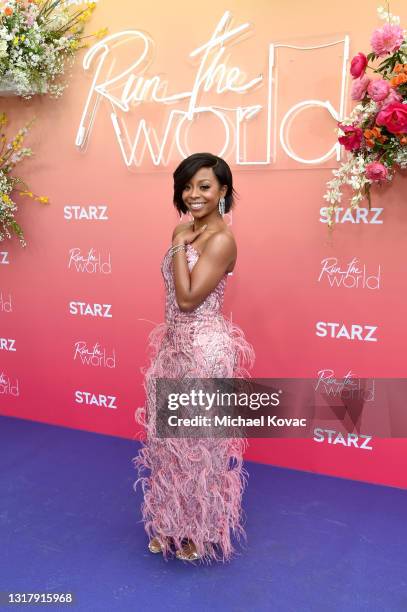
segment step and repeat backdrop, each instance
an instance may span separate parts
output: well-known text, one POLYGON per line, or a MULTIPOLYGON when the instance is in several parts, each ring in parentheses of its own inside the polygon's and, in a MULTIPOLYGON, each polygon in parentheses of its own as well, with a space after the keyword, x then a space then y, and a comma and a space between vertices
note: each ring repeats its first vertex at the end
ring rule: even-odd
MULTIPOLYGON (((229 5, 208 0, 202 12, 186 1, 139 3, 104 0, 98 3, 88 30, 109 26, 108 36, 82 51, 69 75, 69 87, 60 99, 38 98, 28 100, 1 98, 1 104, 15 130, 36 116, 26 143, 36 152, 20 169, 33 191, 50 197, 49 205, 20 198, 19 218, 29 245, 24 250, 16 240, 0 242, 0 414, 133 439, 141 433, 133 414, 144 402, 142 367, 148 365, 147 339, 153 327, 164 320, 164 288, 159 266, 179 220, 172 203, 172 172, 184 156, 197 151, 210 151, 226 158, 232 169, 239 198, 229 219, 238 242, 239 255, 235 273, 229 278, 224 313, 242 327, 256 351, 255 378, 308 377, 326 384, 343 377, 407 378, 405 355, 407 328, 405 321, 407 231, 406 176, 398 175, 392 184, 373 189, 371 208, 365 203, 356 211, 338 208, 334 232, 327 231, 326 184, 343 155, 335 135, 336 121, 351 111, 349 62, 358 51, 369 49, 370 33, 379 25, 374 2, 343 0, 340 9, 320 0, 287 3, 236 0, 229 5)), ((383 405, 383 435, 345 427, 341 420, 321 421, 310 439, 251 439, 246 459, 392 486, 407 487, 406 438, 397 437, 389 402, 383 405)), ((390 9, 407 23, 407 11, 402 0, 394 0, 390 9)))

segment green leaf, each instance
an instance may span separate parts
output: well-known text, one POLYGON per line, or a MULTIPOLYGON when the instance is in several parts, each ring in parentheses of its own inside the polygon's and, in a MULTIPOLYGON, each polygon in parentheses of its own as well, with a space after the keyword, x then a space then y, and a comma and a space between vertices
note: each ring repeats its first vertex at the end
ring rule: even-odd
POLYGON ((11 223, 11 225, 16 235, 23 237, 23 233, 22 229, 18 223, 14 220, 11 223))
POLYGON ((370 211, 371 208, 371 200, 370 189, 370 185, 366 185, 365 192, 365 194, 367 198, 368 202, 368 207, 370 211))

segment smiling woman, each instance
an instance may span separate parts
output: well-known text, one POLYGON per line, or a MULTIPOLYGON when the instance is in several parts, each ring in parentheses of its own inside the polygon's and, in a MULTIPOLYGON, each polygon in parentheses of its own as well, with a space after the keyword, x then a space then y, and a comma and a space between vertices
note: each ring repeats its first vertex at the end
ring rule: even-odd
POLYGON ((234 192, 230 168, 224 160, 209 153, 199 153, 186 158, 174 172, 174 204, 180 213, 190 212, 194 222, 178 225, 173 232, 173 245, 166 253, 162 266, 166 290, 166 322, 154 329, 150 337, 153 357, 145 378, 147 405, 136 412, 136 419, 146 427, 147 441, 133 461, 139 472, 137 483, 141 480, 144 493, 142 512, 151 552, 163 552, 165 558, 175 547, 177 558, 187 561, 229 560, 234 550, 231 535, 245 537, 241 501, 247 473, 243 466, 243 454, 246 444, 244 438, 156 438, 156 380, 160 378, 228 378, 249 376, 247 368, 253 366, 254 352, 240 328, 224 317, 221 311, 228 272, 234 268, 237 255, 235 239, 222 217, 232 206, 234 192), (142 475, 145 468, 151 472, 149 476, 142 475))

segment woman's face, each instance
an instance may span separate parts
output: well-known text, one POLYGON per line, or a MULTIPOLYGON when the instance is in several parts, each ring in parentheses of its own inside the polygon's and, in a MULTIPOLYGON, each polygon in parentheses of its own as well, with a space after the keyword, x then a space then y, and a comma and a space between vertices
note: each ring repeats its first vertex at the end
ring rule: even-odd
POLYGON ((217 178, 212 168, 201 167, 185 186, 182 195, 183 201, 186 206, 193 216, 195 218, 205 217, 212 212, 218 207, 219 200, 222 196, 225 197, 227 190, 227 185, 221 187, 217 178))

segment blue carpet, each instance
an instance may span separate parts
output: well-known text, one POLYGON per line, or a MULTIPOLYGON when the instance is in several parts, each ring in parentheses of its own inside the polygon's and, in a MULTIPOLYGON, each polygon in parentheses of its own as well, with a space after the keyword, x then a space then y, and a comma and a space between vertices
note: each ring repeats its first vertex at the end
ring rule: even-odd
POLYGON ((58 609, 114 612, 162 610, 195 611, 220 610, 237 612, 258 611, 294 612, 323 611, 407 611, 407 491, 251 463, 246 463, 250 476, 244 499, 248 544, 231 563, 208 566, 188 565, 175 559, 165 562, 161 555, 153 555, 146 549, 147 541, 140 518, 141 489, 132 491, 136 473, 131 463, 139 445, 133 441, 7 417, 0 417, 1 470, 0 535, 1 548, 0 591, 49 592, 75 592, 76 604, 71 607, 59 605, 58 609))

